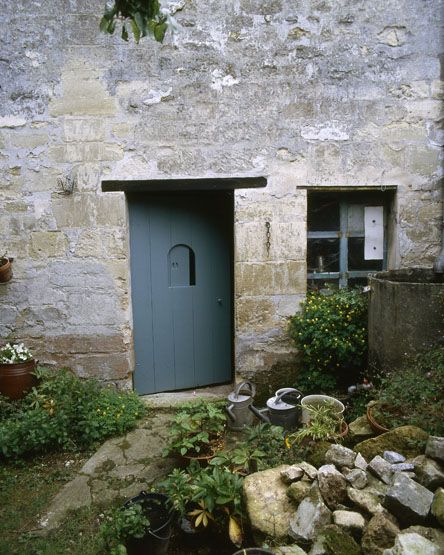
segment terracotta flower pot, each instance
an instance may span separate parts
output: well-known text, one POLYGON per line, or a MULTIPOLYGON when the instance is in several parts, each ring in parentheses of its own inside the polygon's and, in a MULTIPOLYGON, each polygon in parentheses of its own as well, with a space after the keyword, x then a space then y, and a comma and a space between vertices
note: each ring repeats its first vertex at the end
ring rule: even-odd
POLYGON ((376 405, 369 405, 367 408, 367 412, 366 412, 368 423, 369 421, 370 426, 373 430, 379 434, 385 433, 389 431, 389 429, 383 426, 376 421, 373 413, 373 409, 374 409, 376 405))
POLYGON ((0 393, 8 397, 12 400, 22 399, 28 391, 36 384, 36 378, 32 373, 35 369, 36 365, 36 361, 33 359, 20 363, 0 363, 0 393))
POLYGON ((0 283, 5 283, 9 281, 12 277, 12 266, 11 259, 7 258, 0 258, 0 283))

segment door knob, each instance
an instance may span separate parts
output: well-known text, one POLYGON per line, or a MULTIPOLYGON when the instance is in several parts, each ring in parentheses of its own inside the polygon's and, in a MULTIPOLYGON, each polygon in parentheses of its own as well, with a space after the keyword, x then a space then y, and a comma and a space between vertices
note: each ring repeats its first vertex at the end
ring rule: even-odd
POLYGON ((222 304, 222 300, 223 299, 219 298, 218 297, 217 302, 220 306, 222 304))

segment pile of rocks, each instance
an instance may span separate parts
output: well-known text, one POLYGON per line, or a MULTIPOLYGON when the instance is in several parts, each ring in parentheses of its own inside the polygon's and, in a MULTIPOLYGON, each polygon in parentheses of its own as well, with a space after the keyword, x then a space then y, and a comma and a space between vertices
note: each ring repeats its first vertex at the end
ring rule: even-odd
POLYGON ((340 445, 331 445, 325 456, 325 464, 318 469, 306 462, 282 466, 253 474, 245 479, 244 488, 247 510, 256 541, 282 545, 274 550, 277 554, 342 555, 408 555, 414 553, 432 555, 444 554, 444 438, 429 436, 424 454, 408 460, 398 452, 387 450, 367 461, 361 454, 340 445))

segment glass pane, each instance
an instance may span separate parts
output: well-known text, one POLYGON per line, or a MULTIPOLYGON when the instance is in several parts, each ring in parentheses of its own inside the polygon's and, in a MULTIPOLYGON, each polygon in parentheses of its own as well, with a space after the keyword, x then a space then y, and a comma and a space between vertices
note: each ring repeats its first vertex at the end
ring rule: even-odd
POLYGON ((348 226, 347 230, 349 235, 364 234, 364 205, 352 204, 348 206, 347 216, 348 214, 348 226))
POLYGON ((348 286, 351 287, 363 287, 367 285, 368 283, 368 279, 366 278, 349 278, 348 282, 348 286))
POLYGON ((364 237, 352 237, 348 239, 348 268, 350 271, 357 270, 361 270, 378 271, 383 269, 383 260, 364 260, 364 237))
POLYGON ((339 231, 340 224, 339 211, 339 204, 338 200, 330 196, 322 195, 308 195, 308 206, 307 221, 308 231, 339 231))
POLYGON ((331 289, 339 289, 339 279, 323 279, 315 280, 309 278, 307 282, 307 289, 310 291, 317 291, 328 288, 331 289))
POLYGON ((328 272, 339 272, 339 239, 308 239, 307 252, 307 269, 309 273, 315 272, 319 273, 328 272))

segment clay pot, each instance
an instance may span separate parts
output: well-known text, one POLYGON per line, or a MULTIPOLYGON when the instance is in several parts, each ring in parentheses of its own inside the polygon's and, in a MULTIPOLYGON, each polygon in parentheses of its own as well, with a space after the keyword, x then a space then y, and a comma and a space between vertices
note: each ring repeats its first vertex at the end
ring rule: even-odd
POLYGON ((11 259, 7 258, 0 258, 0 283, 5 283, 9 281, 12 277, 12 266, 11 259))
POLYGON ((383 426, 376 421, 374 416, 373 413, 373 409, 376 405, 369 405, 367 408, 367 419, 371 428, 377 433, 380 434, 385 433, 389 431, 389 429, 383 426))
POLYGON ((37 382, 35 376, 31 373, 35 371, 36 361, 32 359, 21 363, 0 363, 0 393, 12 400, 22 399, 26 394, 37 382))

